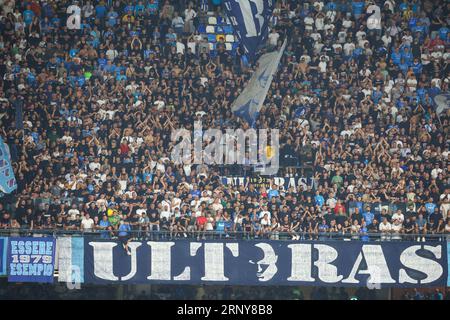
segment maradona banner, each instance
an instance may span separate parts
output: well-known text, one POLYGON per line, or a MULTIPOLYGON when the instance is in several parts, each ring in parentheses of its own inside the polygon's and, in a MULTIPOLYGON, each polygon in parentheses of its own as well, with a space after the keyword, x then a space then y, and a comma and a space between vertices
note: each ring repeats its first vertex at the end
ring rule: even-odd
POLYGON ((375 288, 386 287, 420 287, 443 286, 447 285, 447 242, 377 242, 343 241, 329 242, 281 241, 205 241, 199 242, 183 240, 171 241, 136 241, 130 243, 131 255, 127 255, 121 244, 115 241, 85 240, 84 249, 84 282, 101 284, 114 283, 142 284, 149 283, 196 284, 265 285, 363 286, 375 288))

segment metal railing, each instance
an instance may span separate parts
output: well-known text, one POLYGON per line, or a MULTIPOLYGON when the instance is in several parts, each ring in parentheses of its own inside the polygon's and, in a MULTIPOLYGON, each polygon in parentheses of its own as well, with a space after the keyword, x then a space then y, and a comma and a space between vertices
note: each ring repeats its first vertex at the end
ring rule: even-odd
MULTIPOLYGON (((142 230, 132 230, 127 232, 130 238, 137 240, 178 240, 182 239, 195 240, 284 240, 337 241, 450 241, 450 233, 381 233, 322 232, 315 233, 307 232, 269 232, 235 231, 200 231, 196 230, 184 231, 172 231, 162 230, 158 231, 142 230)), ((93 231, 73 230, 41 229, 36 230, 22 229, 0 229, 0 236, 40 237, 51 236, 55 237, 60 236, 71 236, 92 237, 102 239, 119 239, 118 230, 97 230, 93 231)))

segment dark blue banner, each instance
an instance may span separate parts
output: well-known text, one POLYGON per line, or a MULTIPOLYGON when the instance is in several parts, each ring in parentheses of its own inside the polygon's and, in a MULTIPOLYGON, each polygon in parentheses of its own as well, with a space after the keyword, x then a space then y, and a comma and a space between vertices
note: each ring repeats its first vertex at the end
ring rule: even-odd
POLYGON ((7 254, 7 246, 8 238, 2 237, 0 237, 0 276, 6 275, 7 273, 7 268, 6 270, 7 262, 7 258, 6 260, 7 254))
POLYGON ((55 239, 42 237, 38 238, 26 237, 14 237, 9 238, 8 251, 8 282, 45 282, 52 283, 53 279, 55 254, 55 239))
POLYGON ((268 176, 255 175, 246 177, 240 176, 222 176, 221 179, 222 184, 229 186, 245 186, 251 184, 257 189, 264 187, 267 189, 270 188, 270 180, 273 180, 274 184, 281 187, 281 189, 287 190, 292 187, 295 190, 299 190, 300 186, 305 190, 308 186, 312 188, 314 185, 314 179, 311 177, 274 177, 268 176))
POLYGON ((258 49, 264 42, 267 38, 270 20, 274 9, 274 2, 271 0, 223 0, 225 11, 232 24, 236 34, 243 46, 247 55, 253 60, 258 49))
POLYGON ((393 287, 420 287, 443 286, 447 285, 447 242, 374 242, 352 241, 309 242, 305 241, 238 241, 234 240, 222 241, 203 241, 199 242, 183 240, 171 241, 146 241, 130 243, 131 255, 128 255, 121 244, 115 241, 86 240, 84 246, 84 283, 116 283, 142 284, 149 283, 255 285, 303 285, 326 286, 366 286, 370 288, 393 287))
POLYGON ((15 108, 15 117, 16 129, 22 130, 24 128, 23 125, 23 100, 21 99, 17 100, 15 100, 13 104, 14 104, 15 108))

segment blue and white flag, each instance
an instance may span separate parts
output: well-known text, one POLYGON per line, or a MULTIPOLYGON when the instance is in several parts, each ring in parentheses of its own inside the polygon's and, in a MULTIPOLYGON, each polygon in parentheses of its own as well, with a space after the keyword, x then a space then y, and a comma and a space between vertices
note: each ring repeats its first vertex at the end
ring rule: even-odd
POLYGON ((250 60, 254 60, 255 55, 258 49, 265 41, 268 35, 269 24, 274 8, 274 1, 270 0, 224 0, 224 6, 226 13, 234 28, 236 34, 250 60))
POLYGON ((6 194, 10 193, 16 189, 17 185, 13 169, 11 165, 11 159, 10 155, 9 148, 4 142, 0 136, 0 192, 6 193, 6 194))
POLYGON ((434 100, 436 104, 436 112, 438 116, 445 111, 450 108, 450 93, 445 93, 443 94, 435 95, 434 100))
POLYGON ((280 50, 264 54, 259 59, 257 63, 258 67, 252 76, 247 85, 238 97, 233 103, 231 107, 233 112, 235 115, 244 119, 249 123, 253 125, 257 118, 262 107, 275 73, 276 73, 278 66, 286 45, 286 40, 285 40, 280 50))
POLYGON ((83 237, 58 237, 56 241, 56 256, 55 261, 56 265, 54 269, 58 269, 58 282, 83 283, 84 281, 84 241, 83 237))

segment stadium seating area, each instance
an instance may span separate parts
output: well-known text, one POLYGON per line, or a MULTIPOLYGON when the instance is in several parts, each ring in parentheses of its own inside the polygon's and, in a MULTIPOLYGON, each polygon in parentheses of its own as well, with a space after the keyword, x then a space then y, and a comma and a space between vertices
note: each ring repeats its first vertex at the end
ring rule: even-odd
POLYGON ((217 42, 221 42, 225 43, 226 50, 231 52, 233 56, 236 54, 236 49, 239 45, 239 41, 235 37, 234 32, 229 19, 219 16, 215 16, 213 12, 208 12, 206 16, 202 20, 206 23, 200 23, 197 29, 200 35, 206 38, 209 44, 210 50, 210 55, 213 57, 217 56, 216 45, 217 42))

